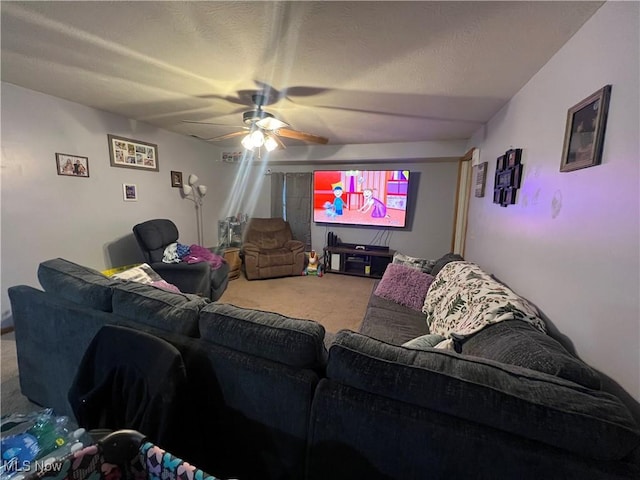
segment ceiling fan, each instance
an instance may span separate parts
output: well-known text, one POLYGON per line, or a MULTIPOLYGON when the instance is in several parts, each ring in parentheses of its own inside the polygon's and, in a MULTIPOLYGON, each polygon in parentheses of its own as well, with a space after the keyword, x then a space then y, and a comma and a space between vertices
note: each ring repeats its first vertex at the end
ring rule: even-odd
MULTIPOLYGON (((318 144, 328 144, 328 138, 292 129, 289 124, 278 119, 270 113, 263 110, 262 108, 266 101, 265 95, 259 94, 253 94, 252 99, 255 108, 242 114, 243 125, 239 126, 242 130, 206 139, 206 141, 221 141, 236 137, 243 136, 242 145, 249 150, 259 149, 264 146, 269 153, 277 148, 285 149, 286 147, 281 138, 291 139, 318 144)), ((186 123, 231 126, 209 122, 182 120, 186 123)))

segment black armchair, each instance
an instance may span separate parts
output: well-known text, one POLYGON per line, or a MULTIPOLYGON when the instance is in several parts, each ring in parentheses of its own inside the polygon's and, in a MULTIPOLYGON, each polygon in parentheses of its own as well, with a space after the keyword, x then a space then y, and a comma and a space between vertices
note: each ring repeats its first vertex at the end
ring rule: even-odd
POLYGON ((213 301, 217 300, 226 289, 228 282, 229 265, 225 262, 219 269, 212 269, 208 262, 202 262, 190 264, 182 262, 178 263, 166 263, 162 261, 165 248, 169 245, 178 241, 179 234, 176 226, 170 219, 154 219, 133 226, 133 233, 142 251, 146 263, 166 281, 176 286, 184 293, 194 293, 209 298, 213 301))

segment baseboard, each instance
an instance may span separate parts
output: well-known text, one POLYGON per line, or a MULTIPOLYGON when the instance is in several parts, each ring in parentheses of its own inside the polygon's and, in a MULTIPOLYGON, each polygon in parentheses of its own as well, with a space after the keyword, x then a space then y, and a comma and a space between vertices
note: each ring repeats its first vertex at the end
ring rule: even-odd
POLYGON ((0 335, 2 335, 13 332, 14 330, 14 326, 7 326, 9 327, 4 327, 0 329, 0 335))

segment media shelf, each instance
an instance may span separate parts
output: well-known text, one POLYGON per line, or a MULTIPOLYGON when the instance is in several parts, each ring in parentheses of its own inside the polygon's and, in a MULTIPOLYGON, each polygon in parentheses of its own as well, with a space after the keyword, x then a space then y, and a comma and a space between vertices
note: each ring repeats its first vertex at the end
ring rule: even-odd
POLYGON ((392 262, 395 251, 384 247, 369 247, 365 246, 365 249, 356 248, 349 246, 328 246, 323 248, 324 252, 323 260, 325 272, 376 278, 382 278, 387 265, 392 262))

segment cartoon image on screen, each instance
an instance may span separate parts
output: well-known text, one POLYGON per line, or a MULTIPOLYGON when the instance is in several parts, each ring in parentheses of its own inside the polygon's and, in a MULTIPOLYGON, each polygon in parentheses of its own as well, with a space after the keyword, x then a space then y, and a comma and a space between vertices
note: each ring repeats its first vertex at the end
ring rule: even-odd
POLYGON ((409 170, 381 170, 377 171, 361 170, 354 170, 342 171, 333 170, 329 171, 315 171, 313 183, 313 214, 315 222, 388 227, 405 227, 409 176, 409 170))

